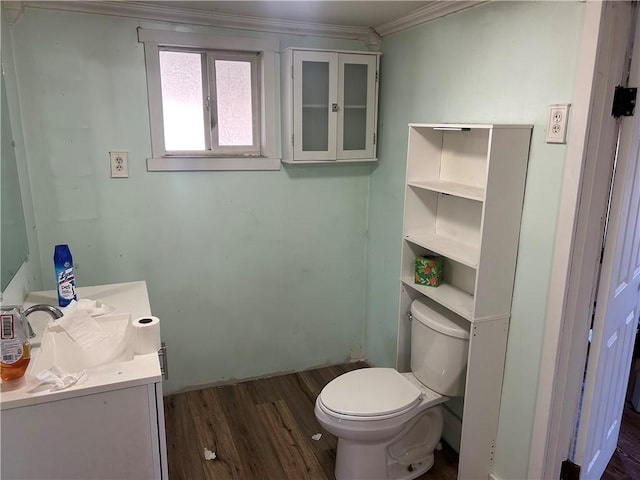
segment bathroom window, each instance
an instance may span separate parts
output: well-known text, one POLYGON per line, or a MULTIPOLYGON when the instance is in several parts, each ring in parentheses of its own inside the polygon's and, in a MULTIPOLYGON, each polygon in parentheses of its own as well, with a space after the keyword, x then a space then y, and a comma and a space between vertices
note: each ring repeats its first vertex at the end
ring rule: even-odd
POLYGON ((280 159, 275 156, 275 82, 274 78, 276 41, 222 37, 209 35, 138 29, 139 42, 144 43, 153 157, 147 160, 147 170, 274 170, 280 168, 280 159))

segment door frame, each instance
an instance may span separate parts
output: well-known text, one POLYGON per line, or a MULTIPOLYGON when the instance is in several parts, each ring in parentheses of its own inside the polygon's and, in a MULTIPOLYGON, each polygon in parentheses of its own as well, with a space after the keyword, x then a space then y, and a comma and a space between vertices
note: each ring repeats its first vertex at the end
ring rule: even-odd
POLYGON ((602 246, 603 218, 608 200, 613 156, 603 144, 616 128, 611 112, 613 89, 608 86, 610 82, 621 76, 621 67, 626 58, 629 39, 625 33, 615 29, 615 9, 612 2, 586 1, 585 14, 570 126, 571 140, 568 144, 549 291, 528 471, 528 478, 560 478, 561 463, 569 457, 577 416, 588 343, 589 322, 583 320, 591 317, 602 246))

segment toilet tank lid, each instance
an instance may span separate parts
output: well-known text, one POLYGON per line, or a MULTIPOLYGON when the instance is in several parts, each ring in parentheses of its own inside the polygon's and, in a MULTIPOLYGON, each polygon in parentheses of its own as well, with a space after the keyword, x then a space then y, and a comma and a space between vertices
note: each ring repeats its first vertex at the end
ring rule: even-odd
POLYGON ((426 303, 424 299, 415 299, 411 305, 411 313, 414 319, 419 321, 426 326, 445 335, 456 338, 465 339, 469 339, 469 322, 451 312, 447 312, 447 316, 437 311, 426 303))

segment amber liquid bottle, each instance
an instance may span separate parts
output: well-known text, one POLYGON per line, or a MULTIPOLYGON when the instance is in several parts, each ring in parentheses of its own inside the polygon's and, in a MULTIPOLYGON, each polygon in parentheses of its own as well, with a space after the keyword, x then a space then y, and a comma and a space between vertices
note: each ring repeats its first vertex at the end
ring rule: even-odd
POLYGON ((0 350, 0 377, 3 382, 8 382, 22 378, 25 374, 30 361, 31 346, 26 333, 26 321, 19 307, 11 306, 3 306, 1 310, 0 321, 1 319, 0 350))
POLYGON ((30 362, 30 345, 28 342, 23 345, 23 353, 20 359, 15 362, 10 364, 2 362, 0 362, 0 377, 4 381, 10 381, 19 379, 23 377, 27 369, 30 362))

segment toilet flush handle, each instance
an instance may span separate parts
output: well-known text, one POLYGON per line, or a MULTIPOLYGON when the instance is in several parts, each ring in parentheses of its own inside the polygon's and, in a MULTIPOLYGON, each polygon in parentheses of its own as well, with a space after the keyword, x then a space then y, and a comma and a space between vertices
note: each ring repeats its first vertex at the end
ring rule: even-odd
POLYGON ((413 316, 410 310, 406 312, 406 315, 409 321, 413 321, 413 316))

